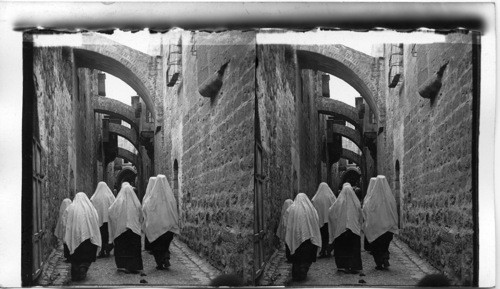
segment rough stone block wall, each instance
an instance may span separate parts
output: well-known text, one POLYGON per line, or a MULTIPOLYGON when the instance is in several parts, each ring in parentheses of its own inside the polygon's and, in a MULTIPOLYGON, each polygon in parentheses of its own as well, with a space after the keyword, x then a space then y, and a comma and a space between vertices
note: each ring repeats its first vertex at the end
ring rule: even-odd
POLYGON ((265 255, 264 259, 268 259, 280 244, 276 234, 283 203, 288 198, 293 199, 296 193, 293 175, 294 171, 293 156, 293 151, 298 151, 298 135, 296 107, 297 100, 296 87, 296 69, 292 49, 283 45, 257 45, 257 52, 258 65, 257 70, 257 90, 259 125, 262 145, 265 157, 263 163, 266 180, 264 184, 264 212, 265 234, 264 241, 265 255))
POLYGON ((253 269, 253 238, 254 156, 255 74, 255 32, 209 33, 196 33, 193 40, 183 39, 183 50, 182 87, 176 86, 177 91, 167 93, 165 112, 166 127, 174 128, 165 138, 172 151, 162 154, 167 159, 165 167, 157 163, 164 161, 155 157, 155 163, 159 173, 165 170, 171 181, 173 174, 172 170, 173 158, 177 159, 182 177, 180 186, 182 190, 180 211, 182 227, 180 237, 190 248, 200 254, 221 271, 238 273, 250 283, 253 269), (224 74, 221 88, 217 95, 210 99, 200 95, 198 91, 201 84, 229 60, 229 64, 224 74), (173 117, 168 117, 167 108, 173 117))
POLYGON ((99 146, 97 141, 101 132, 96 122, 100 122, 101 116, 95 114, 92 107, 92 97, 97 94, 97 71, 80 68, 77 69, 78 85, 78 94, 74 103, 76 151, 77 162, 76 179, 77 182, 76 187, 77 192, 84 192, 90 197, 93 193, 97 185, 97 155, 99 146))
MULTIPOLYGON (((38 116, 37 120, 40 134, 40 142, 43 149, 43 154, 41 166, 43 171, 44 177, 42 193, 42 215, 44 235, 42 241, 43 255, 46 259, 57 243, 53 233, 57 222, 60 204, 64 198, 73 198, 75 193, 72 172, 75 160, 73 152, 77 151, 76 163, 85 166, 88 170, 77 167, 79 172, 80 179, 90 183, 78 186, 77 189, 88 190, 93 189, 94 177, 94 167, 90 167, 94 161, 90 159, 94 157, 93 146, 93 138, 88 134, 94 129, 94 115, 90 111, 88 104, 79 103, 73 93, 73 60, 71 50, 55 47, 37 47, 34 51, 34 69, 33 73, 37 102, 38 116), (75 122, 75 111, 80 111, 87 114, 87 118, 85 122, 89 127, 81 131, 75 122), (79 142, 74 137, 79 133, 87 133, 78 138, 87 139, 85 142, 79 142), (89 158, 85 161, 81 158, 89 158)), ((81 72, 83 78, 88 79, 86 90, 92 91, 91 80, 96 80, 96 73, 87 70, 81 72)), ((77 172, 73 172, 76 178, 77 172)))
POLYGON ((300 109, 299 133, 300 153, 300 191, 312 198, 314 195, 321 180, 321 147, 322 133, 325 128, 323 115, 321 118, 321 122, 317 111, 315 98, 321 96, 321 77, 322 73, 311 70, 301 70, 302 82, 302 92, 299 103, 300 109))
MULTIPOLYGON (((402 239, 412 248, 418 252, 432 264, 446 273, 460 284, 471 285, 473 266, 473 242, 471 145, 472 141, 472 46, 468 44, 443 43, 441 44, 416 45, 416 56, 405 49, 405 71, 404 82, 405 88, 400 96, 398 105, 390 113, 398 117, 396 110, 400 110, 404 116, 403 140, 404 156, 401 165, 402 176, 403 212, 404 225, 400 233, 402 239), (450 61, 444 73, 441 90, 433 101, 421 97, 418 93, 418 87, 433 75, 445 61, 450 61)), ((393 126, 395 145, 402 142, 397 126, 393 126)))

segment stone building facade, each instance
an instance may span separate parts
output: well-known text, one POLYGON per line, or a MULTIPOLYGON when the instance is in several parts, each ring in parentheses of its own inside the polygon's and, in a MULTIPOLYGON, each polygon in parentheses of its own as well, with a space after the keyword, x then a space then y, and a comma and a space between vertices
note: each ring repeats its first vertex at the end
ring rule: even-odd
POLYGON ((166 175, 177 197, 181 224, 180 239, 222 271, 238 273, 247 282, 252 282, 253 254, 252 246, 253 228, 254 117, 255 105, 255 32, 196 33, 172 31, 161 36, 150 50, 163 59, 163 75, 167 76, 167 83, 163 86, 164 97, 158 107, 164 117, 155 124, 162 127, 155 134, 155 174, 162 173, 166 175), (199 91, 220 74, 220 89, 210 97, 201 95, 199 91))
POLYGON ((40 165, 42 178, 41 197, 36 203, 41 211, 41 225, 40 229, 43 233, 41 240, 41 257, 46 258, 57 244, 57 240, 53 234, 58 217, 60 204, 64 198, 73 198, 76 193, 83 192, 91 196, 103 171, 97 156, 101 132, 100 127, 102 116, 94 114, 91 102, 91 96, 97 92, 97 71, 86 69, 77 69, 74 65, 74 60, 70 49, 58 47, 35 47, 33 53, 33 79, 36 95, 32 96, 36 103, 33 122, 36 131, 33 137, 41 145, 41 152, 40 165))
MULTIPOLYGON (((411 45, 403 45, 399 50, 401 54, 402 77, 396 86, 385 90, 385 97, 387 105, 385 129, 379 137, 379 145, 384 149, 378 149, 378 171, 387 176, 400 207, 401 239, 427 259, 432 264, 463 284, 472 284, 474 234, 472 173, 473 114, 472 109, 473 97, 479 97, 473 90, 473 71, 478 68, 472 56, 474 47, 471 35, 457 35, 446 36, 446 43, 411 45), (442 86, 435 98, 431 99, 422 98, 418 91, 447 62, 442 79, 442 86)), ((388 60, 395 47, 387 44, 384 48, 384 58, 388 60)), ((385 62, 385 70, 389 71, 389 62, 385 62)))

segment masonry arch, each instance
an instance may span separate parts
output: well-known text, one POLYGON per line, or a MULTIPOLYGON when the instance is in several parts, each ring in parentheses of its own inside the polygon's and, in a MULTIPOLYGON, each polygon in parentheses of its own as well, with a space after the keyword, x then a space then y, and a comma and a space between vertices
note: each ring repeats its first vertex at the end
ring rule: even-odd
POLYGON ((377 123, 380 118, 379 109, 384 105, 382 101, 378 99, 378 90, 372 79, 372 66, 377 63, 377 59, 343 45, 305 45, 296 47, 297 58, 300 69, 309 69, 318 70, 330 74, 343 80, 359 92, 374 113, 377 123))
POLYGON ((331 125, 331 129, 335 135, 336 134, 337 134, 347 138, 357 145, 357 146, 361 151, 363 148, 363 146, 361 134, 359 130, 353 129, 348 127, 344 125, 337 124, 333 124, 331 125))
POLYGON ((128 162, 132 163, 134 166, 138 167, 139 165, 139 159, 137 155, 124 148, 118 147, 117 157, 122 158, 128 162))
POLYGON ((361 167, 362 163, 362 157, 358 154, 348 149, 343 148, 341 153, 341 157, 350 161, 361 167))
POLYGON ((114 133, 124 138, 130 142, 135 147, 138 152, 139 150, 139 144, 137 134, 134 130, 120 124, 113 123, 109 123, 109 131, 110 133, 114 133))
POLYGON ((126 46, 94 33, 84 33, 82 36, 82 45, 73 49, 76 66, 81 67, 99 70, 114 75, 122 80, 135 90, 145 103, 149 111, 156 117, 156 111, 154 103, 155 92, 153 83, 149 73, 149 65, 155 64, 156 58, 126 46))
POLYGON ((357 129, 361 131, 362 129, 362 124, 360 123, 357 110, 353 107, 341 101, 329 98, 318 96, 316 99, 316 106, 319 113, 324 114, 331 115, 339 119, 344 120, 352 124, 357 129))
POLYGON ((92 103, 94 110, 94 112, 99 113, 107 114, 115 118, 125 121, 131 125, 138 132, 139 126, 136 120, 134 111, 132 107, 125 104, 117 100, 105 97, 95 96, 92 99, 92 103))

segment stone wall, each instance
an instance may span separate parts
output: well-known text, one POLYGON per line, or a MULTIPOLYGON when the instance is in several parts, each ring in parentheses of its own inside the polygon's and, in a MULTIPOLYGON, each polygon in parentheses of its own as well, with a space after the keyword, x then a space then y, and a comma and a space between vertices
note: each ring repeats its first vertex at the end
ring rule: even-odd
POLYGON ((37 101, 37 110, 38 114, 35 123, 39 128, 39 140, 43 149, 43 154, 41 166, 44 177, 42 193, 42 219, 44 233, 42 241, 44 260, 58 243, 53 234, 58 217, 60 204, 64 198, 73 198, 76 192, 83 191, 89 195, 93 193, 97 179, 95 167, 96 162, 95 147, 96 137, 100 136, 94 133, 94 115, 90 103, 89 97, 96 89, 97 72, 88 70, 82 70, 78 72, 80 83, 83 87, 80 91, 80 100, 76 92, 76 73, 71 49, 56 47, 35 47, 34 54, 33 74, 37 101))
POLYGON ((182 54, 180 79, 172 86, 164 86, 164 96, 157 100, 163 104, 162 130, 155 135, 155 174, 165 174, 173 188, 175 175, 174 162, 178 164, 178 188, 176 192, 178 198, 181 228, 180 239, 196 252, 208 260, 212 265, 225 272, 234 272, 244 277, 247 282, 251 282, 253 266, 253 200, 255 85, 255 33, 231 32, 208 34, 210 33, 170 32, 160 41, 161 49, 154 49, 165 58, 162 75, 167 75, 167 70, 175 68, 170 64, 179 48, 182 54), (200 95, 199 87, 225 63, 229 63, 224 73, 220 90, 213 98, 207 98, 200 95), (179 42, 180 36, 182 47, 175 47, 179 42))
POLYGON ((289 47, 281 45, 257 45, 257 95, 260 138, 264 153, 263 173, 266 178, 264 185, 263 196, 264 228, 265 232, 264 247, 265 260, 270 257, 279 244, 276 233, 283 203, 287 199, 293 199, 298 192, 298 180, 300 171, 299 140, 298 131, 297 104, 299 100, 297 92, 297 70, 293 50, 289 47))
POLYGON ((279 247, 280 242, 276 235, 283 203, 287 199, 294 199, 297 193, 304 192, 310 197, 314 195, 322 175, 326 178, 326 173, 322 173, 322 169, 327 168, 321 161, 321 142, 325 129, 324 116, 319 116, 315 104, 314 98, 321 96, 321 73, 310 70, 299 70, 295 53, 291 46, 281 45, 257 45, 257 94, 260 141, 264 152, 263 166, 266 179, 264 183, 263 201, 264 229, 265 233, 264 242, 264 260, 270 258, 275 249, 279 247))
MULTIPOLYGON (((432 264, 446 273, 460 284, 471 285, 472 278, 473 246, 472 189, 471 185, 472 177, 471 157, 472 149, 472 48, 471 44, 449 43, 439 44, 405 45, 403 51, 404 63, 404 74, 401 82, 395 87, 386 91, 387 115, 385 132, 379 136, 379 152, 383 152, 383 158, 378 160, 380 174, 386 175, 395 193, 400 194, 402 207, 402 227, 400 236, 410 247, 418 252, 432 264), (450 61, 444 73, 441 90, 434 100, 424 99, 418 93, 418 88, 434 74, 445 61, 450 61), (396 161, 400 165, 399 182, 396 173, 396 161)), ((388 45, 384 56, 388 59, 388 45)))
MULTIPOLYGON (((321 143, 326 126, 325 121, 326 116, 318 114, 315 99, 317 97, 322 97, 321 80, 322 73, 317 71, 306 69, 308 70, 301 70, 301 81, 302 89, 300 99, 298 103, 299 107, 299 133, 300 169, 299 179, 300 185, 300 191, 312 198, 315 194, 322 177, 321 166, 322 145, 321 143)), ((323 181, 326 181, 326 175, 325 173, 323 181)))

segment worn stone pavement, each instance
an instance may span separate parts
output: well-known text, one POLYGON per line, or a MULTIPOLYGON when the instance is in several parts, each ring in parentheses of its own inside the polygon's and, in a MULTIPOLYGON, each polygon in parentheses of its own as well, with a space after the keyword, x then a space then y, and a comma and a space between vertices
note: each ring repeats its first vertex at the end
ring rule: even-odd
POLYGON ((422 259, 402 242, 394 237, 389 249, 390 253, 390 267, 388 271, 383 271, 375 270, 375 265, 372 255, 365 251, 362 252, 363 271, 358 274, 348 274, 337 271, 334 259, 333 257, 326 259, 318 259, 310 268, 307 279, 301 282, 293 282, 291 279, 291 264, 286 263, 284 250, 280 250, 274 254, 264 273, 260 285, 277 286, 297 286, 301 287, 308 286, 354 286, 358 287, 371 286, 415 286, 420 279, 427 274, 438 273, 436 269, 422 259))
POLYGON ((39 283, 39 285, 64 286, 122 285, 139 285, 188 286, 201 286, 208 285, 211 280, 221 272, 203 260, 183 243, 175 237, 170 246, 171 258, 171 267, 167 270, 157 270, 154 257, 147 252, 143 250, 142 255, 144 268, 143 272, 147 276, 141 276, 141 274, 128 274, 117 271, 112 250, 110 257, 104 258, 98 258, 96 262, 92 263, 87 274, 87 278, 83 281, 75 282, 71 281, 70 272, 70 264, 63 261, 62 250, 62 246, 54 254, 52 270, 48 270, 46 276, 39 283), (148 282, 141 284, 141 280, 148 282))

